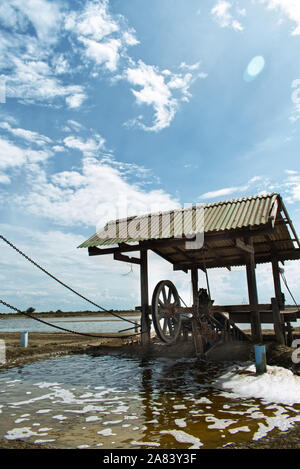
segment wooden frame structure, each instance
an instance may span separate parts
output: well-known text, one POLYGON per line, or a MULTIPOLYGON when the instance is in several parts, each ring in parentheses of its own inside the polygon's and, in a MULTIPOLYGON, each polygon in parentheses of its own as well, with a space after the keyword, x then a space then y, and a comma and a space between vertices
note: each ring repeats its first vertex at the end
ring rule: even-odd
MULTIPOLYGON (((115 260, 140 265, 141 315, 141 343, 146 346, 150 341, 150 321, 151 307, 149 303, 148 280, 148 251, 152 251, 173 265, 174 270, 190 271, 193 290, 193 308, 197 310, 198 268, 205 272, 209 269, 222 267, 245 266, 249 298, 249 305, 213 306, 212 310, 227 313, 230 319, 237 323, 250 323, 253 343, 262 343, 262 334, 261 323, 273 323, 277 340, 281 343, 286 342, 285 332, 291 322, 297 320, 299 313, 284 312, 284 302, 281 287, 279 262, 300 259, 300 242, 280 195, 276 194, 268 194, 210 204, 204 206, 204 245, 198 249, 187 248, 191 240, 191 233, 187 236, 182 229, 181 236, 173 236, 163 237, 162 232, 162 222, 158 217, 159 236, 153 237, 141 233, 139 237, 119 236, 124 226, 133 220, 137 223, 141 221, 149 228, 152 213, 141 217, 133 217, 115 221, 118 230, 114 238, 103 238, 97 234, 78 247, 88 247, 89 256, 98 256, 112 254, 115 260), (272 267, 275 295, 270 304, 264 305, 259 304, 256 277, 256 265, 262 263, 271 263, 272 267), (140 257, 129 255, 139 251, 140 257)), ((197 234, 197 227, 193 217, 199 207, 190 209, 192 231, 195 237, 197 234)), ((175 210, 168 213, 175 228, 176 217, 175 210)), ((155 214, 159 217, 163 214, 155 214)))

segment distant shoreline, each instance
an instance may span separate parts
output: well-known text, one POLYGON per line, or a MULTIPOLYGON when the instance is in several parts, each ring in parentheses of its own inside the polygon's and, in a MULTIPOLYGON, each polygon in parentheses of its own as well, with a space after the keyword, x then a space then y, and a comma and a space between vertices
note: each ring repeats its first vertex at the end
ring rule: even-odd
MULTIPOLYGON (((76 317, 88 317, 92 316, 107 317, 114 317, 114 313, 120 316, 127 316, 140 315, 139 311, 131 310, 122 310, 120 311, 116 310, 112 310, 107 312, 95 311, 85 311, 63 312, 64 311, 58 312, 38 312, 30 313, 33 317, 42 318, 53 318, 76 317)), ((3 319, 24 317, 26 316, 19 313, 0 313, 0 320, 3 319)))

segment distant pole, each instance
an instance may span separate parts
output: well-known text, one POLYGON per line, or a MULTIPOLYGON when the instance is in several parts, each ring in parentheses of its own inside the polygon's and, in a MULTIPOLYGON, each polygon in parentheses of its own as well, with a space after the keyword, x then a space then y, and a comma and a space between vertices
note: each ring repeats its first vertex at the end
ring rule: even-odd
POLYGON ((26 331, 21 333, 20 342, 21 347, 27 347, 28 345, 28 332, 26 331))

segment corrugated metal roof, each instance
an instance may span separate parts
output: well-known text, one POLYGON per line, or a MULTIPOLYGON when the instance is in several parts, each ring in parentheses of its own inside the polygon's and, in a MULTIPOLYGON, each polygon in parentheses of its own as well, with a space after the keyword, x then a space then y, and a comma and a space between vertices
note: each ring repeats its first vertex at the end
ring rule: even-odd
POLYGON ((203 233, 216 232, 239 229, 239 228, 266 225, 270 220, 271 215, 276 216, 277 210, 277 205, 280 198, 279 194, 273 193, 271 194, 264 194, 212 203, 174 210, 121 219, 108 222, 104 229, 92 236, 78 247, 80 248, 104 245, 115 245, 119 243, 131 243, 148 240, 157 239, 165 239, 188 236, 192 234, 203 233))

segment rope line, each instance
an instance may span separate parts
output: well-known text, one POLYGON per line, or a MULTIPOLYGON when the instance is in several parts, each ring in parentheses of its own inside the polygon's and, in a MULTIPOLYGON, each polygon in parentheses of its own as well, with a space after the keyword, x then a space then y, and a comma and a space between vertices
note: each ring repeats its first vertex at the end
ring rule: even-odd
MULTIPOLYGON (((91 334, 78 332, 71 330, 55 325, 36 317, 32 316, 30 313, 24 312, 15 307, 0 299, 0 303, 9 308, 13 310, 30 318, 57 329, 59 329, 65 332, 71 333, 84 336, 96 338, 119 338, 115 335, 93 335, 91 334)), ((132 334, 128 335, 122 335, 122 338, 127 338, 135 336, 141 334, 132 334)))
POLYGON ((283 272, 280 272, 281 276, 286 287, 298 310, 300 310, 300 308, 295 299, 289 287, 285 276, 283 272))
POLYGON ((131 320, 125 318, 104 308, 96 303, 90 300, 60 280, 49 272, 28 256, 19 249, 11 242, 4 237, 4 236, 0 234, 0 238, 26 259, 47 275, 75 294, 86 301, 95 306, 103 311, 112 315, 120 319, 135 325, 135 322, 131 320))

